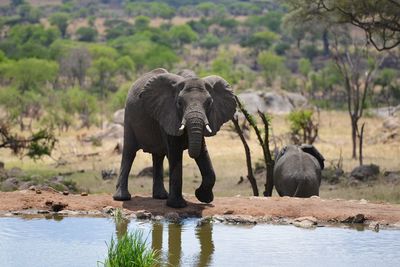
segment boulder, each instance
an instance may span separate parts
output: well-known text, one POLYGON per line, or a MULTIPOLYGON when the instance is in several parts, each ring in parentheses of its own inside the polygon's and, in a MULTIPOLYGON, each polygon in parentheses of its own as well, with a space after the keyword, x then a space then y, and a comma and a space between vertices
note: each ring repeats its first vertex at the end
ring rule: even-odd
POLYGON ((25 173, 21 170, 23 169, 16 167, 11 168, 13 169, 8 170, 8 177, 20 177, 25 176, 25 173))
POLYGON ((398 117, 390 116, 385 119, 382 125, 385 130, 387 130, 392 131, 400 128, 400 117, 398 117))
POLYGON ((18 189, 18 183, 19 183, 17 179, 15 178, 9 178, 2 182, 0 187, 1 191, 14 191, 18 189))
POLYGON ((141 170, 137 175, 137 177, 152 177, 153 175, 153 168, 151 165, 150 167, 146 167, 141 170))
POLYGON ((285 91, 281 90, 281 91, 266 92, 258 91, 246 91, 238 95, 239 99, 242 101, 249 113, 254 114, 259 110, 264 113, 281 114, 285 114, 289 113, 295 109, 303 108, 307 106, 308 102, 306 98, 299 94, 285 91))
POLYGON ((125 113, 124 109, 120 109, 116 111, 113 115, 113 123, 118 124, 123 126, 124 124, 124 111, 125 113))
POLYGON ((101 140, 106 139, 122 139, 123 137, 124 132, 124 128, 123 126, 119 124, 112 123, 105 126, 107 127, 103 130, 88 138, 85 138, 84 141, 91 142, 93 142, 93 140, 97 140, 101 142, 101 140))
POLYGON ((353 169, 350 175, 353 178, 360 181, 365 181, 372 180, 376 179, 380 171, 379 166, 378 166, 374 164, 369 164, 371 165, 362 165, 357 167, 353 169))

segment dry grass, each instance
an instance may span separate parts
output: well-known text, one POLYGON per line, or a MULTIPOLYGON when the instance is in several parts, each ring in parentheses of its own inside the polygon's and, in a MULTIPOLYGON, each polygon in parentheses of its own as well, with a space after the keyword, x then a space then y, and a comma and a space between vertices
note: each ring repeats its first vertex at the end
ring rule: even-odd
MULTIPOLYGON (((0 157, 5 163, 7 169, 16 166, 21 167, 29 173, 43 173, 56 174, 60 172, 73 171, 84 169, 85 173, 79 173, 69 176, 83 189, 94 193, 99 192, 114 192, 115 180, 109 181, 102 181, 101 174, 101 169, 114 169, 118 172, 121 156, 113 152, 117 140, 106 140, 101 147, 95 147, 90 144, 78 141, 78 136, 90 136, 99 129, 72 131, 62 135, 56 149, 53 154, 53 159, 48 158, 35 162, 26 158, 21 160, 11 155, 9 151, 1 150, 0 157), (56 159, 62 159, 66 161, 67 165, 56 167, 56 159), (81 157, 77 155, 92 153, 99 152, 98 156, 81 157)), ((215 191, 217 196, 251 195, 251 189, 248 181, 237 186, 240 176, 246 176, 245 154, 242 145, 236 133, 231 131, 229 123, 215 136, 206 140, 208 148, 217 176, 215 191)), ((327 161, 327 166, 337 163, 342 150, 344 171, 349 171, 358 165, 358 161, 351 159, 350 123, 347 113, 335 111, 321 111, 320 137, 315 144, 327 161)), ((365 118, 366 125, 365 134, 365 164, 373 163, 381 166, 381 171, 388 170, 400 170, 400 149, 399 142, 384 144, 376 144, 372 142, 380 133, 382 120, 378 118, 365 118)), ((388 199, 383 196, 372 196, 389 194, 396 195, 400 188, 396 186, 390 193, 383 184, 382 186, 374 186, 375 190, 368 188, 363 189, 342 187, 330 191, 328 187, 322 187, 322 196, 326 197, 380 199, 388 199)), ((184 168, 184 192, 192 194, 201 182, 201 175, 194 161, 188 157, 187 151, 185 151, 183 164, 184 168)), ((287 143, 286 137, 289 130, 289 126, 285 116, 274 116, 272 120, 273 132, 280 146, 287 143)), ((152 182, 150 177, 137 178, 132 176, 130 180, 130 189, 132 193, 150 193, 152 182)), ((152 164, 151 155, 139 151, 135 160, 130 174, 134 175, 144 168, 152 164)), ((262 152, 253 133, 249 142, 252 151, 253 163, 262 158, 262 152)), ((258 181, 260 193, 262 193, 264 180, 258 181)), ((167 161, 165 161, 165 169, 167 169, 167 161)), ((166 178, 166 186, 169 178, 166 178)))

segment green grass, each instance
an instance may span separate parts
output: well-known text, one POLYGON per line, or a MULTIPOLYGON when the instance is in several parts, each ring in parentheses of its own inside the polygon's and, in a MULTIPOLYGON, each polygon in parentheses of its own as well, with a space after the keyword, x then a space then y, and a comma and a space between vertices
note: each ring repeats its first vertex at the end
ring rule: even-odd
POLYGON ((139 231, 129 233, 125 234, 117 241, 113 238, 108 246, 108 254, 102 266, 111 267, 146 267, 155 266, 157 263, 157 252, 147 247, 147 245, 143 236, 143 232, 139 231))

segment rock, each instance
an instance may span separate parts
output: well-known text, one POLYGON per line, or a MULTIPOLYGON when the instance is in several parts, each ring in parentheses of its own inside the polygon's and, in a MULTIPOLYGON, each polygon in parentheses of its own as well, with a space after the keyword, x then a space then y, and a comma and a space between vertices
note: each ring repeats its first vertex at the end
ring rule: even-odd
POLYGON ((380 228, 380 226, 379 222, 373 221, 368 225, 368 228, 376 232, 379 232, 380 228))
POLYGON ((68 206, 68 204, 60 202, 55 202, 57 203, 52 203, 50 208, 52 208, 50 209, 54 212, 58 212, 62 210, 66 207, 68 206))
POLYGON ((257 223, 256 219, 250 216, 234 215, 224 215, 223 218, 224 218, 223 222, 227 223, 238 224, 257 224, 257 223))
POLYGON ((165 218, 164 217, 160 215, 157 215, 151 218, 153 219, 151 220, 156 221, 161 221, 165 218))
POLYGON ((384 179, 387 183, 394 184, 399 184, 400 182, 400 171, 396 172, 389 171, 385 171, 384 174, 384 179))
POLYGON ((102 179, 105 180, 110 180, 117 176, 117 174, 115 170, 113 169, 105 169, 101 171, 102 179))
POLYGON ((2 182, 0 187, 1 191, 14 191, 18 189, 18 185, 19 183, 18 179, 14 178, 9 178, 2 182))
POLYGON ((280 91, 271 92, 253 91, 247 91, 242 93, 238 95, 239 98, 244 104, 249 113, 254 114, 259 110, 264 113, 281 114, 285 114, 289 113, 295 109, 306 107, 308 103, 307 99, 302 95, 285 91, 280 91))
POLYGON ((371 110, 372 114, 373 114, 379 117, 386 118, 390 116, 395 116, 399 114, 400 110, 400 105, 396 105, 398 106, 392 106, 379 108, 373 109, 371 110))
POLYGON ((16 167, 11 168, 13 169, 8 170, 8 177, 20 177, 25 176, 25 173, 21 170, 23 169, 16 167))
POLYGON ((137 219, 144 220, 148 220, 152 218, 152 216, 151 212, 144 210, 140 210, 135 213, 137 214, 135 214, 137 219))
POLYGON ((382 125, 384 129, 391 131, 395 130, 399 128, 400 128, 400 118, 390 116, 384 120, 382 125))
POLYGON ((79 195, 84 196, 88 196, 88 193, 86 192, 81 192, 81 194, 79 195))
POLYGON ((32 191, 35 191, 36 189, 36 187, 32 185, 32 187, 31 185, 28 189, 32 191))
POLYGON ((47 210, 39 210, 38 209, 37 214, 46 214, 51 213, 47 210))
POLYGON ((153 175, 153 168, 151 165, 150 167, 146 167, 141 170, 137 175, 137 177, 152 177, 153 175))
POLYGON ((204 217, 200 219, 197 223, 197 227, 200 227, 206 224, 208 224, 212 223, 213 219, 212 217, 208 216, 206 217, 204 217))
POLYGON ((46 200, 45 203, 46 206, 51 206, 53 203, 53 201, 51 200, 46 200))
POLYGON ((169 213, 165 214, 165 219, 171 222, 175 222, 176 223, 180 221, 181 219, 180 215, 176 212, 167 212, 169 213))
POLYGON ((26 181, 28 182, 23 182, 19 185, 18 190, 24 190, 31 189, 29 188, 35 184, 31 181, 26 181))
POLYGON ((340 222, 343 223, 348 223, 352 224, 363 223, 366 221, 366 217, 362 214, 358 214, 355 216, 351 216, 346 219, 340 222))
POLYGON ((302 228, 312 228, 316 226, 317 226, 317 220, 315 217, 309 216, 305 216, 307 217, 303 217, 295 218, 292 223, 295 226, 302 228))
POLYGON ((232 210, 228 210, 223 213, 225 215, 230 215, 234 213, 234 211, 232 210))
POLYGON ((353 169, 350 175, 351 177, 356 179, 360 181, 364 181, 375 180, 380 171, 378 166, 374 164, 369 164, 371 165, 362 165, 357 167, 353 169))
POLYGON ((0 182, 7 179, 8 178, 8 174, 6 170, 4 169, 0 169, 0 182))
POLYGON ((69 191, 68 190, 64 190, 63 193, 63 195, 69 195, 69 191))
POLYGON ((107 206, 103 208, 102 211, 103 213, 107 214, 112 215, 116 209, 114 207, 110 206, 107 206))
POLYGON ((361 199, 359 202, 359 203, 364 205, 369 203, 368 202, 368 201, 364 199, 361 199))
POLYGON ((124 124, 124 113, 125 113, 124 109, 120 109, 115 112, 114 112, 112 121, 114 122, 112 123, 118 124, 123 126, 124 124))

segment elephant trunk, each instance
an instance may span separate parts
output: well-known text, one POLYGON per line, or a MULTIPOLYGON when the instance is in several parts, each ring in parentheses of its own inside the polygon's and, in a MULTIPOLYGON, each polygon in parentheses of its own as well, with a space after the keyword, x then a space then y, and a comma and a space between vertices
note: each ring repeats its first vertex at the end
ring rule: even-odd
POLYGON ((189 156, 192 158, 197 158, 200 154, 202 146, 203 141, 204 123, 204 119, 199 116, 201 114, 197 114, 197 116, 190 116, 186 121, 188 137, 188 148, 189 156))

